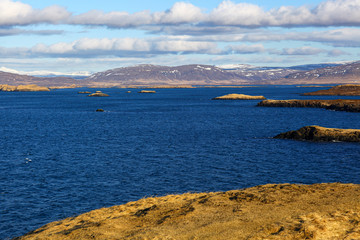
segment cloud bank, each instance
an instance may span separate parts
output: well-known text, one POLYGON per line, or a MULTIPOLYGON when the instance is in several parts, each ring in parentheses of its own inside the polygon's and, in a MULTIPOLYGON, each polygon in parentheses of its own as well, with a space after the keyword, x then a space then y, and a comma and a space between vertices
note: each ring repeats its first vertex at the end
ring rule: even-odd
POLYGON ((106 26, 112 28, 133 28, 149 26, 163 26, 184 24, 188 24, 196 26, 206 26, 210 27, 219 26, 228 26, 258 28, 263 27, 293 27, 316 26, 360 26, 360 20, 359 16, 360 8, 360 0, 331 0, 325 1, 313 8, 305 6, 298 7, 284 6, 266 11, 258 5, 246 3, 237 3, 227 0, 222 2, 208 13, 193 4, 184 2, 177 2, 168 10, 160 12, 154 12, 144 11, 133 13, 116 11, 104 13, 103 11, 95 10, 76 15, 70 12, 66 8, 56 5, 50 6, 43 9, 34 9, 30 5, 22 3, 18 1, 6 0, 0 0, 0 26, 12 26, 38 24, 59 24, 82 25, 93 25, 106 26))

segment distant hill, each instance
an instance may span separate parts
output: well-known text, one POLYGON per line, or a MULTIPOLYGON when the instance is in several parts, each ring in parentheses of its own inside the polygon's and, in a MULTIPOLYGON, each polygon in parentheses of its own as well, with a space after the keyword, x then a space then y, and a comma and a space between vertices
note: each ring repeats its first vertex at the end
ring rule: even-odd
POLYGON ((286 76, 291 73, 297 72, 297 70, 282 68, 277 68, 259 69, 250 65, 236 65, 214 66, 210 65, 190 64, 192 65, 174 66, 175 67, 152 65, 141 65, 129 67, 118 68, 96 73, 85 79, 85 81, 90 85, 99 85, 103 84, 114 85, 162 85, 166 84, 177 85, 230 85, 253 84, 266 84, 266 80, 275 80, 286 76))
POLYGON ((308 71, 299 71, 288 75, 282 79, 271 82, 273 84, 332 84, 355 83, 360 83, 360 61, 336 66, 330 66, 322 68, 319 68, 308 71))
POLYGON ((22 85, 35 84, 39 86, 45 86, 47 87, 52 86, 59 86, 77 84, 79 83, 79 81, 69 77, 37 77, 26 75, 11 73, 0 71, 0 84, 17 85, 22 85))
POLYGON ((280 84, 331 84, 360 83, 360 62, 342 64, 315 64, 287 67, 260 67, 243 64, 233 64, 218 66, 194 64, 178 66, 141 65, 111 69, 106 71, 93 74, 86 78, 78 78, 55 76, 57 77, 37 77, 4 72, 0 72, 0 84, 18 85, 31 84, 35 84, 39 86, 53 87, 74 85, 88 87, 107 87, 143 85, 245 85, 280 84))

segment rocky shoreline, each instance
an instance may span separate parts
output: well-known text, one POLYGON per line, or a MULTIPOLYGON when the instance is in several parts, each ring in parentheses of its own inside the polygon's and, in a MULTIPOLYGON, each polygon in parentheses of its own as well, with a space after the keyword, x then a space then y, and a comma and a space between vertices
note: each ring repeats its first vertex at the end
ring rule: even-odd
POLYGON ((306 126, 297 130, 288 132, 282 133, 273 138, 284 139, 304 140, 317 141, 332 141, 355 142, 360 142, 360 129, 346 129, 332 128, 328 128, 317 126, 306 126))
POLYGON ((117 206, 95 210, 84 214, 48 224, 21 237, 15 238, 14 240, 46 239, 50 240, 89 239, 211 239, 343 239, 360 239, 360 184, 323 183, 310 185, 288 184, 269 184, 241 190, 235 190, 226 192, 194 193, 147 198, 117 206))
POLYGON ((331 110, 339 111, 356 112, 360 112, 360 100, 346 100, 342 99, 332 100, 299 100, 293 99, 295 100, 264 100, 258 103, 257 106, 268 107, 298 107, 319 108, 323 108, 331 110))

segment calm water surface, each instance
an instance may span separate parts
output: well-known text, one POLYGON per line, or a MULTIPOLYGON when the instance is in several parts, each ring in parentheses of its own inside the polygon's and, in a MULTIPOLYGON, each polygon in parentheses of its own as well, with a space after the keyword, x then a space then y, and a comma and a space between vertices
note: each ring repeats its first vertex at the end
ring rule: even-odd
POLYGON ((77 93, 78 89, 72 89, 33 93, 0 93, 0 239, 7 239, 24 234, 49 222, 80 214, 98 208, 121 204, 147 196, 159 196, 172 193, 231 190, 269 183, 296 183, 345 182, 360 183, 360 143, 320 143, 273 139, 278 133, 299 128, 306 125, 320 125, 325 127, 360 128, 360 113, 336 112, 322 109, 300 108, 274 108, 256 107, 258 100, 242 101, 212 101, 211 98, 230 93, 239 93, 265 96, 272 99, 314 99, 320 97, 301 97, 298 93, 319 90, 318 88, 272 87, 237 89, 220 88, 174 89, 158 89, 156 94, 140 94, 134 89, 131 94, 122 89, 102 89, 111 96, 107 98, 91 98, 77 93), (103 108, 106 112, 94 112, 98 108, 103 108))

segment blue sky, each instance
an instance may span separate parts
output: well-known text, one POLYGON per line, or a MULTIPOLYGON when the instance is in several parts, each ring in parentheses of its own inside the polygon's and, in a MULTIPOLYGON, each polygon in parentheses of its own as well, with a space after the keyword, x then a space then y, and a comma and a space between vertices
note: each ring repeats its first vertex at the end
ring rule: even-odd
POLYGON ((313 63, 348 61, 357 61, 360 56, 360 16, 360 0, 294 1, 279 0, 275 1, 263 0, 256 1, 252 0, 242 1, 234 0, 216 1, 208 0, 186 1, 148 1, 138 0, 126 1, 104 0, 100 1, 90 0, 55 0, 49 1, 27 0, 0 0, 0 65, 0 70, 31 74, 42 71, 65 73, 104 71, 113 68, 139 64, 180 65, 194 63, 215 65, 234 64, 248 64, 260 66, 286 66, 313 63))

